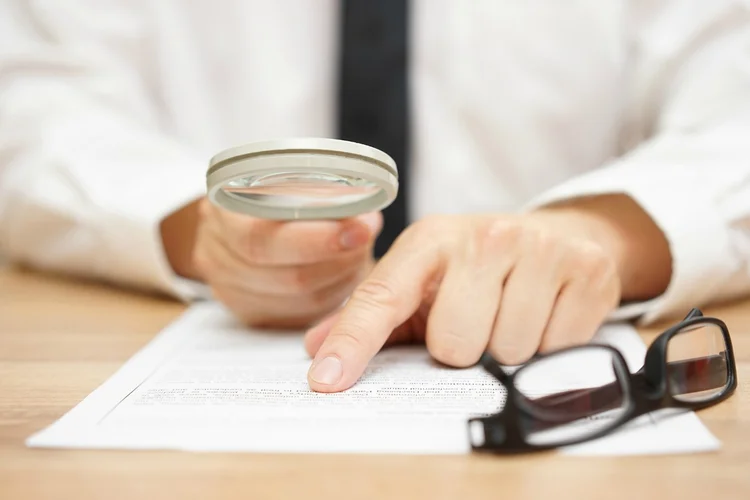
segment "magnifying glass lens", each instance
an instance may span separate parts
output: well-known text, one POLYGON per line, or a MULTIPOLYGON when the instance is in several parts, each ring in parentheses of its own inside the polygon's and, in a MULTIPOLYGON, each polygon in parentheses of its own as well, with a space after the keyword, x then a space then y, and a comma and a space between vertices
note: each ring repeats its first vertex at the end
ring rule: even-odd
POLYGON ((227 149, 212 157, 206 174, 207 196, 217 206, 242 214, 274 220, 321 220, 340 219, 374 211, 383 210, 395 200, 399 188, 397 167, 393 159, 384 152, 363 144, 335 139, 308 137, 256 142, 227 149))
POLYGON ((257 204, 266 204, 270 206, 299 207, 299 208, 343 205, 360 201, 370 197, 382 188, 376 184, 360 177, 318 172, 303 173, 299 172, 275 172, 271 174, 250 175, 229 181, 222 188, 227 195, 242 200, 247 200, 257 204))

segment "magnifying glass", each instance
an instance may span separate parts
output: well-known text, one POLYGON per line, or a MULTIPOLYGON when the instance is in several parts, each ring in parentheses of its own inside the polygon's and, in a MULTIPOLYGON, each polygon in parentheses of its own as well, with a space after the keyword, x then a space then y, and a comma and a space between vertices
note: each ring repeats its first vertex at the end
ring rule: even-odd
POLYGON ((372 147, 354 142, 325 138, 293 138, 252 143, 228 149, 212 157, 206 176, 208 197, 211 202, 228 210, 261 218, 283 220, 316 219, 341 219, 384 209, 394 201, 398 191, 398 171, 394 160, 384 152, 372 147))

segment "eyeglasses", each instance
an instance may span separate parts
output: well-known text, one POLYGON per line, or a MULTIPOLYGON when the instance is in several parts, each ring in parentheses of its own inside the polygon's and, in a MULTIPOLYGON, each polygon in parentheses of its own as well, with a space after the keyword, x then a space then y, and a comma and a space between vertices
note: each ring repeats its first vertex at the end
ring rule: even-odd
POLYGON ((504 407, 497 414, 469 419, 469 439, 473 450, 506 453, 531 452, 572 445, 602 437, 641 415, 665 408, 697 410, 716 404, 728 398, 736 389, 737 375, 732 345, 727 326, 719 319, 703 316, 700 310, 694 308, 681 322, 660 334, 647 350, 643 367, 635 373, 630 373, 623 355, 613 346, 592 344, 567 348, 537 357, 514 372, 509 374, 488 352, 481 359, 482 366, 504 386, 507 392, 504 407))

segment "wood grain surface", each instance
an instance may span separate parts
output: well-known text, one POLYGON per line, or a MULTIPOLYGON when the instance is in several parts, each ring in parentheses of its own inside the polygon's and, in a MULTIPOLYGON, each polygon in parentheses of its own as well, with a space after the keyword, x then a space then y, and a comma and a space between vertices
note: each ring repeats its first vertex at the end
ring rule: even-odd
MULTIPOLYGON (((420 457, 410 456, 288 455, 26 449, 24 439, 53 422, 113 374, 123 363, 185 309, 183 305, 167 299, 148 296, 93 283, 5 268, 0 270, 0 500, 46 498, 105 499, 133 498, 260 499, 270 498, 341 499, 369 498, 492 499, 578 499, 582 498, 691 499, 750 499, 750 386, 744 382, 750 377, 750 301, 704 309, 726 321, 731 330, 739 366, 739 389, 733 398, 698 415, 724 444, 720 452, 674 456, 596 458, 564 457, 551 453, 534 456, 501 457, 481 456, 420 457)), ((664 324, 641 331, 647 342, 664 324)))

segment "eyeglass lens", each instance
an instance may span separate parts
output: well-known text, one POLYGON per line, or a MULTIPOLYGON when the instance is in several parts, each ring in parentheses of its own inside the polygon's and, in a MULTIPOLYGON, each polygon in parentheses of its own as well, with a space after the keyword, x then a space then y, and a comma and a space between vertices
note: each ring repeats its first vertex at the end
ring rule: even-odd
POLYGON ((609 349, 592 347, 567 351, 530 363, 518 372, 514 382, 520 393, 519 403, 527 417, 522 420, 527 443, 537 445, 553 445, 590 436, 616 424, 618 419, 628 409, 629 399, 625 380, 627 369, 609 349))
POLYGON ((729 384, 729 370, 727 360, 727 348, 722 330, 719 326, 711 323, 703 323, 684 328, 672 337, 667 345, 667 362, 670 394, 677 400, 688 402, 706 402, 721 396, 729 384))

